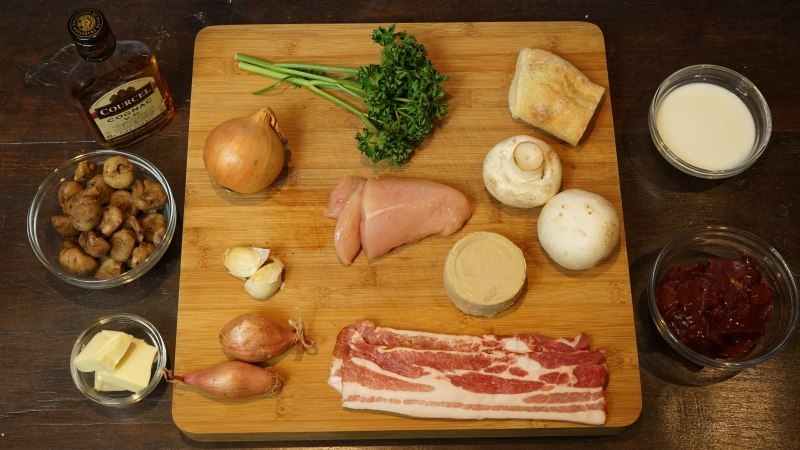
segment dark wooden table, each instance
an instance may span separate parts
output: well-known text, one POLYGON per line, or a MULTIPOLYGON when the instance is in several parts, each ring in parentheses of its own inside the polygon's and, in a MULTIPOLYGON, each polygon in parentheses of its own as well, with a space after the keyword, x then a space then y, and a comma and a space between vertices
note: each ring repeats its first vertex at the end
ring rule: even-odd
POLYGON ((171 387, 164 384, 142 403, 130 409, 112 410, 97 406, 80 396, 69 375, 68 354, 75 338, 88 323, 105 313, 125 311, 146 316, 161 330, 170 352, 174 351, 181 233, 155 271, 142 281, 109 291, 86 291, 58 281, 41 266, 30 249, 26 233, 26 209, 40 181, 61 162, 78 153, 98 148, 65 100, 60 85, 76 56, 66 33, 66 18, 84 2, 32 0, 0 5, 0 191, 0 430, 0 448, 150 448, 283 446, 331 447, 500 448, 562 447, 651 448, 783 448, 800 446, 800 337, 796 336, 780 354, 756 368, 728 375, 698 370, 682 362, 657 335, 643 299, 647 272, 661 246, 684 227, 700 224, 724 224, 750 230, 777 246, 795 272, 800 265, 800 11, 800 2, 574 1, 482 1, 462 0, 387 2, 314 1, 152 1, 93 2, 105 11, 118 37, 140 38, 155 48, 176 101, 177 115, 166 129, 131 149, 155 163, 170 180, 182 209, 194 37, 202 28, 218 24, 461 21, 588 21, 599 25, 605 36, 637 329, 644 407, 639 420, 618 435, 606 437, 403 441, 268 443, 198 443, 184 437, 171 420, 171 387), (772 139, 764 156, 745 173, 723 181, 705 181, 680 174, 658 155, 648 134, 647 111, 654 89, 673 70, 696 63, 715 63, 749 76, 768 100, 774 120, 772 139))

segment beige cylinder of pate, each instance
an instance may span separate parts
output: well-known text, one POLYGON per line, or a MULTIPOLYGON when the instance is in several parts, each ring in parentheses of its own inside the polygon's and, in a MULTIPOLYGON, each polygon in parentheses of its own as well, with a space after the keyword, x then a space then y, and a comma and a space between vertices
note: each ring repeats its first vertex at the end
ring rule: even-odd
POLYGON ((512 242, 500 234, 489 232, 475 232, 458 241, 451 249, 445 263, 443 280, 446 294, 458 309, 467 314, 478 316, 491 317, 513 305, 521 292, 526 280, 526 262, 522 251, 512 242))

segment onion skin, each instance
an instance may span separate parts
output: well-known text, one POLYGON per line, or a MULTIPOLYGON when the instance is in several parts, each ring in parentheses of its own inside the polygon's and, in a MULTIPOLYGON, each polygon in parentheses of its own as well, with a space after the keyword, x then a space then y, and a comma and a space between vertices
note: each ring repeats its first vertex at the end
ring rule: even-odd
POLYGON ((277 394, 282 389, 282 382, 278 374, 269 367, 264 367, 240 361, 226 361, 205 369, 184 375, 175 375, 171 370, 165 369, 164 376, 167 381, 172 383, 181 382, 198 388, 204 391, 220 397, 233 399, 260 396, 271 396, 277 394))
POLYGON ((294 331, 289 330, 278 323, 259 313, 246 313, 236 317, 227 323, 219 333, 219 341, 224 351, 230 355, 240 360, 250 362, 263 362, 282 354, 293 346, 299 351, 314 346, 314 340, 304 335, 302 320, 288 322, 294 327, 294 331))
POLYGON ((263 190, 277 178, 283 169, 285 158, 285 148, 286 140, 277 123, 277 117, 269 107, 260 110, 251 116, 234 118, 221 123, 210 132, 205 142, 203 156, 205 166, 212 180, 221 187, 242 194, 251 194, 263 190))

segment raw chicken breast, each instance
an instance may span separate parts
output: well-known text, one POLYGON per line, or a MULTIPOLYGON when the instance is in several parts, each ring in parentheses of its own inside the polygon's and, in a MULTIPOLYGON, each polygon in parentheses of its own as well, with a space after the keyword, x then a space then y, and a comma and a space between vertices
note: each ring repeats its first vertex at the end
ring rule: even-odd
POLYGON ((340 181, 330 194, 328 204, 324 212, 324 217, 337 218, 345 204, 353 192, 363 184, 365 180, 361 177, 347 176, 340 181))
POLYGON ((368 259, 383 256, 393 249, 402 245, 415 242, 434 234, 449 235, 458 230, 471 215, 471 208, 464 194, 453 188, 434 181, 391 177, 375 177, 367 180, 362 189, 361 244, 368 259))
POLYGON ((351 264, 361 248, 360 228, 362 212, 362 193, 365 182, 364 178, 355 178, 356 183, 351 184, 349 179, 347 189, 354 186, 355 188, 344 203, 341 208, 335 208, 330 210, 340 209, 337 213, 338 220, 336 226, 334 236, 334 247, 341 263, 345 265, 351 264))

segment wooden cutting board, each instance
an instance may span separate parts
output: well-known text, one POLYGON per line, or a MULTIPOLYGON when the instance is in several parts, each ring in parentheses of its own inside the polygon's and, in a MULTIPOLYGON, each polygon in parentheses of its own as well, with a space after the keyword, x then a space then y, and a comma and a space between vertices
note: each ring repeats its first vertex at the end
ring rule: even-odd
POLYGON ((635 421, 641 412, 641 393, 624 227, 619 248, 600 266, 581 273, 560 269, 540 250, 536 234, 537 210, 514 209, 495 202, 484 188, 481 175, 484 155, 496 143, 513 135, 528 134, 548 140, 558 152, 564 168, 563 188, 583 188, 606 196, 622 214, 610 95, 607 90, 581 144, 573 148, 511 118, 506 98, 519 50, 526 46, 546 49, 566 58, 597 84, 609 88, 603 34, 592 24, 576 22, 554 23, 431 23, 397 24, 423 42, 438 71, 449 75, 450 109, 440 128, 420 146, 409 163, 397 168, 369 163, 355 147, 354 134, 363 127, 352 115, 303 89, 280 88, 259 97, 250 93, 273 83, 268 79, 239 71, 233 58, 236 51, 276 61, 303 61, 356 67, 378 61, 380 47, 371 41, 371 31, 380 24, 272 25, 214 26, 202 30, 196 38, 190 117, 177 333, 174 367, 177 374, 195 371, 225 360, 217 335, 224 324, 241 312, 262 311, 283 323, 301 313, 309 334, 318 340, 318 352, 297 357, 290 353, 272 362, 286 382, 278 397, 243 400, 219 400, 180 384, 173 387, 173 419, 182 432, 196 440, 282 440, 496 436, 615 433, 635 421), (338 394, 326 384, 335 337, 342 327, 365 317, 383 326, 456 334, 536 332, 557 337, 588 333, 593 346, 605 350, 610 374, 607 424, 594 427, 561 422, 514 420, 424 420, 374 412, 343 410, 338 394), (346 175, 372 176, 380 174, 432 179, 462 190, 474 206, 472 217, 460 231, 448 237, 437 236, 394 250, 387 256, 369 261, 361 254, 350 267, 339 264, 332 245, 335 222, 322 216, 331 189, 346 175), (449 249, 460 238, 479 229, 504 234, 524 251, 528 269, 527 289, 514 307, 491 319, 466 316, 453 307, 442 287, 442 268, 449 249), (278 180, 263 192, 242 197, 213 187, 202 161, 203 142, 212 128, 226 119, 252 114, 264 106, 272 107, 288 140, 289 162, 278 180), (252 300, 245 292, 241 281, 227 274, 221 260, 225 248, 249 244, 267 248, 286 265, 284 288, 266 301, 252 300))

